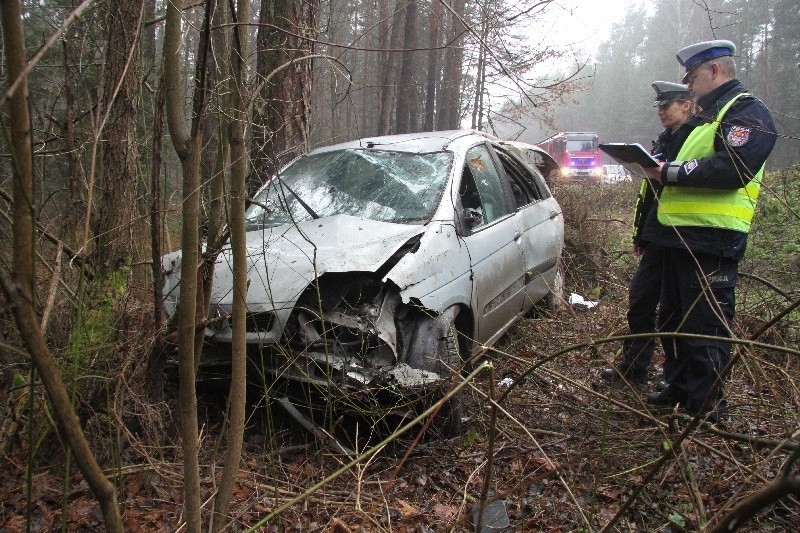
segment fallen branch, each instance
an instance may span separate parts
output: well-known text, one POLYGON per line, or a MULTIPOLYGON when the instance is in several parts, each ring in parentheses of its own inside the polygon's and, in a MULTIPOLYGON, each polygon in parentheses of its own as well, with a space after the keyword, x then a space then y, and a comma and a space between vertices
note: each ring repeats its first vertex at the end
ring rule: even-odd
POLYGON ((357 455, 355 452, 342 444, 332 435, 316 425, 299 411, 291 402, 288 398, 285 397, 278 400, 278 402, 287 412, 295 420, 316 437, 322 441, 328 442, 328 446, 336 453, 343 454, 353 457, 357 455))

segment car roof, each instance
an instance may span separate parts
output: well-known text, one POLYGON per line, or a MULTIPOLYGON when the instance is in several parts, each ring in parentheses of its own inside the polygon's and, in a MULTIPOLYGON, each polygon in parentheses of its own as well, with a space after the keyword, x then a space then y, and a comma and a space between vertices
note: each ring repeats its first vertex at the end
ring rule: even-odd
POLYGON ((314 154, 345 149, 361 149, 374 148, 413 153, 426 153, 442 151, 454 141, 468 137, 498 141, 495 137, 487 133, 474 130, 463 129, 465 130, 451 130, 370 137, 319 148, 313 150, 308 154, 314 154))
POLYGON ((544 158, 549 159, 553 159, 547 151, 540 147, 540 146, 519 141, 510 141, 502 140, 499 144, 509 146, 522 150, 531 150, 541 154, 544 158))
POLYGON ((539 146, 519 141, 506 141, 504 140, 499 142, 501 146, 508 146, 520 150, 525 151, 527 150, 535 152, 541 157, 541 163, 537 165, 538 169, 544 176, 548 176, 552 170, 557 169, 559 166, 555 159, 545 150, 539 146))

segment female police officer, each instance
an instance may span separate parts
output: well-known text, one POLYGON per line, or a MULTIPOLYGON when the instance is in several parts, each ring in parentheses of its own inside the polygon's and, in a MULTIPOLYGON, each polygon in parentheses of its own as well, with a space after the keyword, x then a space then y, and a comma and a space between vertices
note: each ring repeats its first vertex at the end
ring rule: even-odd
MULTIPOLYGON (((664 251, 664 247, 648 241, 646 227, 656 223, 655 201, 661 191, 661 184, 657 181, 643 180, 636 203, 633 227, 633 254, 642 257, 629 287, 629 308, 627 314, 629 329, 632 334, 653 334, 656 328, 656 314, 661 291, 664 251)), ((658 107, 658 117, 665 128, 653 142, 652 154, 657 159, 667 162, 673 160, 690 130, 684 125, 694 111, 693 100, 686 85, 656 80, 651 84, 656 93, 654 107, 658 107)), ((648 379, 648 368, 655 346, 655 340, 653 336, 625 340, 623 344, 623 359, 613 368, 604 369, 601 374, 604 379, 612 381, 622 378, 635 383, 646 384, 648 379)), ((669 344, 664 343, 666 351, 671 352, 669 344)))

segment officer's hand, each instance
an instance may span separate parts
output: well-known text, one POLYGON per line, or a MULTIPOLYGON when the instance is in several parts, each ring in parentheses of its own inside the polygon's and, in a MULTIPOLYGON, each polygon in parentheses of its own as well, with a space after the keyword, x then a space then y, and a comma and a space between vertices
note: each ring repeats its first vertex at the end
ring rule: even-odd
POLYGON ((637 257, 642 255, 642 250, 639 245, 634 244, 632 247, 632 254, 637 257))
POLYGON ((661 170, 665 163, 661 162, 658 167, 649 167, 644 169, 648 176, 648 178, 654 181, 661 182, 661 170))

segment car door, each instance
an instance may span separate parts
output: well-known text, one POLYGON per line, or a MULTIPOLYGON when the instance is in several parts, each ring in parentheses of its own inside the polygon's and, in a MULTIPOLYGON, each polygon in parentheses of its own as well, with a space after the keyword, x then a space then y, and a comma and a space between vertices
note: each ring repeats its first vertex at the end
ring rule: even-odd
POLYGON ((547 295, 550 289, 561 252, 563 240, 563 220, 561 208, 545 186, 540 175, 530 168, 508 151, 498 148, 496 152, 501 163, 502 169, 513 193, 516 213, 513 219, 515 234, 515 241, 519 247, 523 263, 524 275, 524 293, 523 310, 527 309, 547 295))
POLYGON ((496 338, 520 312, 524 297, 524 270, 519 245, 514 241, 518 234, 515 228, 514 213, 507 189, 503 184, 503 177, 487 144, 479 144, 469 149, 465 157, 459 190, 462 212, 472 219, 467 223, 464 238, 469 253, 473 279, 473 293, 472 304, 476 320, 476 341, 483 343, 496 338))

